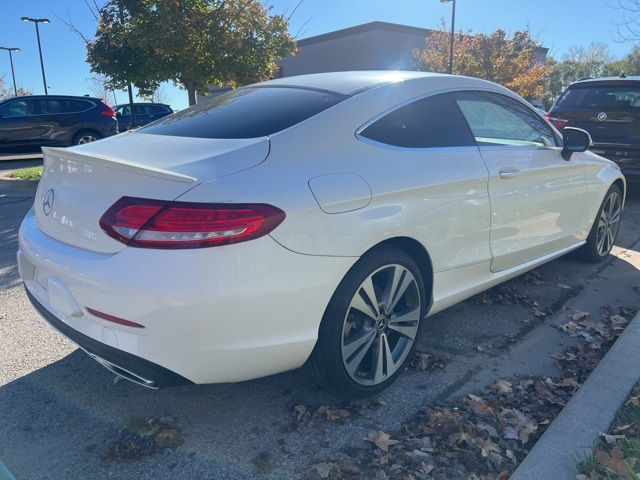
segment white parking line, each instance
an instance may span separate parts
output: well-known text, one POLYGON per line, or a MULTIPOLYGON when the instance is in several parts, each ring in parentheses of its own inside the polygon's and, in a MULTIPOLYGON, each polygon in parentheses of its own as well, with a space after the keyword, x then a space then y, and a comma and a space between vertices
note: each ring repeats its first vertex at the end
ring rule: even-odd
POLYGON ((0 459, 0 480, 16 480, 16 479, 0 459))

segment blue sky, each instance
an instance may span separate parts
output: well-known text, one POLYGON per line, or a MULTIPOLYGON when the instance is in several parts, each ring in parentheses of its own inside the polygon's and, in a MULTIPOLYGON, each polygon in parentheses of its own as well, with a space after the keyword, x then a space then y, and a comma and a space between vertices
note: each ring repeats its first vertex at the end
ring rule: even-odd
MULTIPOLYGON (((51 19, 51 24, 40 25, 40 31, 46 76, 50 93, 83 95, 89 93, 92 74, 86 61, 86 50, 80 38, 55 16, 70 18, 87 36, 95 34, 96 23, 83 0, 27 0, 23 2, 0 0, 0 46, 21 48, 21 52, 14 52, 13 57, 17 84, 37 94, 44 93, 34 24, 20 21, 22 16, 51 19)), ((570 46, 586 46, 592 42, 602 42, 609 45, 611 53, 619 58, 627 54, 633 45, 615 42, 616 22, 622 21, 622 12, 614 7, 618 0, 538 0, 534 1, 512 0, 456 0, 456 29, 471 29, 476 32, 489 33, 501 28, 511 32, 529 27, 536 38, 550 50, 550 55, 560 59, 570 46)), ((449 24, 451 17, 451 3, 442 3, 437 0, 305 0, 291 19, 290 32, 304 38, 373 21, 383 21, 426 28, 438 28, 441 17, 449 24)), ((165 88, 169 103, 176 109, 183 109, 188 105, 186 92, 167 84, 165 88)), ((268 0, 275 13, 291 12, 299 0, 268 0)), ((12 85, 8 51, 0 51, 0 75, 4 76, 8 87, 12 85)), ((125 92, 116 92, 117 103, 127 102, 125 92)))

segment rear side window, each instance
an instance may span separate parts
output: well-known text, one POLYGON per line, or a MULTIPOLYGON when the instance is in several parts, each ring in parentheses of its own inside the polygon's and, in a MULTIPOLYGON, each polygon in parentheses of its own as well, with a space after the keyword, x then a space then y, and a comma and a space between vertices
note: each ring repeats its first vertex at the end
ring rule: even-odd
POLYGON ((155 114, 168 113, 168 109, 166 107, 159 105, 153 105, 150 107, 153 114, 155 114))
POLYGON ((475 141, 460 111, 447 93, 417 100, 394 110, 366 127, 358 135, 378 143, 403 148, 425 148, 475 146, 475 141))
POLYGON ((85 111, 93 107, 93 103, 84 100, 66 99, 45 99, 36 101, 38 107, 37 109, 37 113, 46 115, 51 114, 75 113, 85 111))
POLYGON ((232 139, 260 137, 270 135, 299 123, 335 105, 349 97, 332 92, 310 89, 287 87, 246 87, 225 93, 168 117, 164 118, 138 130, 139 133, 202 138, 221 138, 232 139))
POLYGON ((72 99, 68 99, 63 101, 64 107, 64 111, 68 113, 72 113, 81 112, 85 111, 95 106, 92 102, 81 100, 72 99))
POLYGON ((636 84, 608 84, 604 83, 602 84, 595 84, 575 85, 566 90, 557 102, 555 107, 569 109, 585 109, 614 110, 627 109, 631 107, 640 107, 640 85, 636 84))

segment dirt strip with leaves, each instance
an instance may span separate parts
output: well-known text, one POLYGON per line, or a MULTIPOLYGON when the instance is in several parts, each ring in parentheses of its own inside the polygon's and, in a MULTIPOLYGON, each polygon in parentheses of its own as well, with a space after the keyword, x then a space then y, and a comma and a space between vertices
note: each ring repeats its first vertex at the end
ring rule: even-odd
MULTIPOLYGON (((515 380, 499 379, 489 388, 450 403, 425 406, 413 420, 404 424, 401 431, 392 433, 375 430, 362 440, 371 447, 354 454, 337 454, 313 465, 306 471, 305 480, 359 478, 412 480, 461 478, 476 479, 505 479, 510 476, 553 420, 580 387, 636 313, 633 308, 604 306, 600 321, 589 321, 590 313, 569 310, 567 322, 558 328, 581 341, 577 346, 553 355, 561 372, 560 377, 522 377, 515 380)), ((293 411, 297 428, 306 428, 314 421, 343 421, 350 416, 357 415, 360 408, 372 408, 372 400, 346 403, 343 408, 332 409, 321 407, 313 411, 302 405, 296 406, 293 411)), ((412 361, 412 367, 422 369, 438 368, 445 360, 432 357, 425 353, 418 353, 412 361)), ((496 300, 488 298, 513 293, 503 288, 477 297, 483 302, 496 300)), ((606 454, 624 463, 624 451, 614 450, 600 454, 604 459, 606 454)), ((516 299, 529 304, 529 299, 516 299)))

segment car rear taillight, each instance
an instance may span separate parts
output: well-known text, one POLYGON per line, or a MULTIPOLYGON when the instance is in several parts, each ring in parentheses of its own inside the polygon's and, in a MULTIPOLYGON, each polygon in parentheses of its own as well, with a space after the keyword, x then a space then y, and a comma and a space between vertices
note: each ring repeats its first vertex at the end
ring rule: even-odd
POLYGON ((558 130, 562 130, 563 129, 568 125, 569 121, 561 118, 555 117, 551 115, 551 112, 548 112, 545 116, 558 130))
POLYGON ((103 102, 100 102, 99 107, 101 108, 100 113, 101 114, 115 118, 116 116, 115 112, 112 107, 103 102))
POLYGON ((219 246, 246 241, 266 235, 278 226, 285 218, 285 212, 273 206, 264 204, 250 204, 196 203, 173 201, 166 201, 128 197, 122 197, 106 211, 100 220, 100 226, 106 234, 126 245, 135 247, 165 249, 186 249, 219 246))

